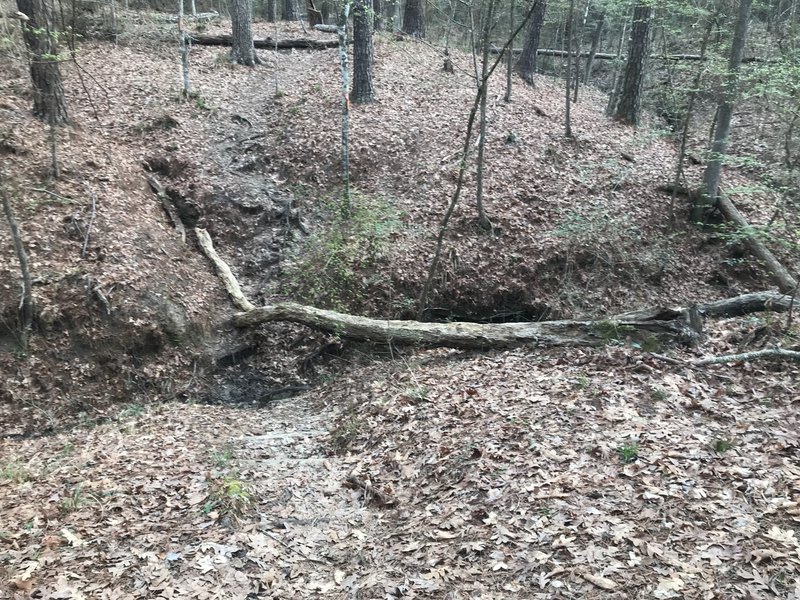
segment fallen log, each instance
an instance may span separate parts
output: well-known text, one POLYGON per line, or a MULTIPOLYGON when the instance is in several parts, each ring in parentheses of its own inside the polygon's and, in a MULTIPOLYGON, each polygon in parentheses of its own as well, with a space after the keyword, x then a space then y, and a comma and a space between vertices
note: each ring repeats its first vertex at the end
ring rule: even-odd
MULTIPOLYGON (((675 62, 680 61, 706 61, 708 58, 698 54, 651 54, 649 59, 675 62)), ((558 57, 566 57, 568 53, 566 50, 539 48, 536 55, 558 57)), ((595 53, 592 58, 600 60, 616 60, 625 61, 627 57, 614 53, 595 53)), ((757 57, 745 57, 741 62, 748 63, 757 63, 766 62, 763 58, 757 57)), ((580 58, 588 58, 592 52, 583 50, 580 54, 580 58)), ((502 50, 494 45, 489 51, 493 54, 497 54, 502 50)), ((514 50, 515 55, 521 54, 521 50, 514 50)), ((576 52, 571 52, 570 56, 575 57, 576 52)))
POLYGON ((464 322, 432 323, 409 320, 387 320, 351 315, 290 302, 284 302, 256 308, 244 295, 231 269, 215 251, 211 238, 205 230, 197 228, 195 232, 202 250, 213 263, 235 305, 243 311, 234 315, 230 323, 237 327, 249 327, 272 321, 290 321, 354 340, 385 344, 439 346, 472 349, 503 348, 522 346, 601 346, 617 341, 637 343, 644 347, 655 345, 695 345, 702 336, 702 322, 698 315, 704 313, 710 316, 732 316, 762 310, 789 311, 793 305, 790 297, 772 292, 754 293, 689 308, 653 308, 630 312, 607 319, 568 320, 488 324, 464 322))
MULTIPOLYGON (((334 48, 338 48, 338 41, 334 40, 328 40, 324 41, 305 38, 278 40, 276 44, 274 39, 269 37, 262 39, 254 39, 254 48, 259 49, 273 50, 290 49, 305 49, 316 50, 334 48)), ((232 37, 229 35, 222 35, 214 36, 208 35, 192 34, 191 39, 193 44, 208 46, 232 46, 232 37)))
POLYGON ((527 346, 601 346, 616 340, 627 340, 644 344, 691 344, 699 335, 683 317, 667 321, 649 320, 571 320, 490 324, 464 322, 434 323, 406 320, 384 320, 351 315, 288 302, 284 302, 239 313, 234 316, 232 322, 236 327, 248 327, 271 321, 291 321, 347 338, 362 341, 403 345, 441 346, 475 349, 527 346))

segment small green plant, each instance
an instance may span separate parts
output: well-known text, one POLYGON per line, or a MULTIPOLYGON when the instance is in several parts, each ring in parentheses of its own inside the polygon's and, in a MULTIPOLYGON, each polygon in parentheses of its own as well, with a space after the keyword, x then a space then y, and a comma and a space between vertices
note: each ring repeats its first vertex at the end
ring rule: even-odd
POLYGON ((202 96, 198 95, 195 99, 195 104, 198 109, 203 110, 210 110, 210 108, 207 103, 206 99, 202 96))
POLYGON ((123 408, 118 415, 118 420, 123 421, 129 419, 138 417, 144 414, 145 408, 142 404, 132 403, 123 408))
POLYGON ((576 379, 575 384, 578 389, 584 389, 588 388, 589 384, 589 379, 585 376, 580 376, 576 379))
POLYGON ((634 462, 638 459, 639 455, 639 450, 638 445, 634 442, 630 442, 621 446, 617 449, 617 453, 623 463, 628 464, 634 462))
POLYGON ((212 448, 209 452, 209 456, 213 464, 218 468, 222 469, 229 466, 234 457, 233 449, 228 446, 226 446, 219 450, 212 448))
POLYGON ((285 92, 283 90, 277 89, 279 90, 276 90, 273 97, 275 98, 273 99, 280 99, 284 97, 285 96, 285 92))
POLYGON ((74 511, 85 505, 88 501, 87 496, 83 493, 81 484, 79 484, 74 487, 66 498, 62 499, 60 505, 62 512, 69 513, 74 511))
POLYGON ((601 320, 592 323, 591 328, 594 334, 600 337, 607 342, 618 341, 627 333, 631 332, 635 329, 629 325, 624 325, 612 320, 601 320))
POLYGON ((428 399, 430 391, 427 387, 423 386, 416 386, 406 390, 404 393, 407 397, 419 401, 424 401, 428 399))
POLYGON ((28 468, 17 461, 13 460, 11 461, 0 464, 0 481, 9 481, 17 484, 24 483, 33 479, 33 475, 28 468))
POLYGON ((509 131, 508 131, 505 138, 505 142, 508 144, 514 144, 518 143, 519 139, 518 135, 515 131, 511 130, 509 131))
POLYGON ((715 452, 722 454, 726 452, 732 448, 734 444, 732 440, 727 438, 721 438, 714 441, 713 447, 715 452))
POLYGON ((337 426, 331 433, 331 443, 336 453, 343 453, 355 440, 361 432, 364 426, 363 422, 354 415, 351 415, 340 422, 337 426))
POLYGON ((668 395, 667 391, 662 388, 654 387, 650 389, 651 396, 654 400, 663 402, 668 399, 668 395))
POLYGON ((641 349, 646 352, 658 352, 661 348, 662 344, 658 337, 652 334, 644 339, 641 343, 641 349))
POLYGON ((230 473, 222 478, 210 480, 210 491, 201 511, 208 516, 215 512, 218 518, 226 517, 232 520, 240 520, 254 504, 255 498, 248 484, 239 478, 238 474, 230 473))
POLYGON ((359 311, 385 288, 385 277, 379 268, 383 263, 390 236, 399 226, 398 216, 393 206, 385 198, 368 196, 352 191, 349 215, 342 215, 338 198, 329 200, 326 208, 328 223, 310 236, 305 245, 286 270, 285 292, 299 300, 317 307, 349 312, 359 311))

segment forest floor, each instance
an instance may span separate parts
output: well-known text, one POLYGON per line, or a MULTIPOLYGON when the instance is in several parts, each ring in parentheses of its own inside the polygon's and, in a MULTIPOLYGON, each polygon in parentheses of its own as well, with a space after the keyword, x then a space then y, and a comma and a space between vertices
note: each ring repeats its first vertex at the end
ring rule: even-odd
MULTIPOLYGON (((64 177, 49 183, 47 131, 28 116, 25 67, 17 64, 0 84, 0 108, 5 123, 0 147, 31 252, 43 322, 28 358, 7 351, 2 356, 0 464, 0 597, 21 598, 631 598, 800 598, 798 364, 765 362, 689 368, 681 361, 758 346, 797 343, 783 314, 707 322, 709 338, 698 350, 668 350, 674 365, 620 342, 601 349, 526 349, 484 352, 349 347, 320 364, 317 350, 337 344, 295 326, 271 324, 247 339, 215 325, 232 310, 208 263, 190 243, 182 243, 143 181, 143 165, 164 183, 191 224, 206 227, 256 303, 287 294, 385 316, 406 314, 423 278, 439 217, 448 199, 471 95, 469 57, 456 54, 457 74, 444 75, 437 52, 410 41, 387 38, 377 43, 377 104, 353 110, 353 176, 370 245, 345 248, 356 261, 346 286, 322 273, 322 291, 297 275, 313 268, 314 244, 323 248, 338 184, 338 66, 334 52, 261 53, 266 66, 249 69, 227 65, 225 48, 193 48, 195 98, 179 101, 176 53, 157 21, 144 19, 115 45, 85 41, 79 55, 84 81, 65 64, 76 129, 59 134, 64 177), (295 397, 258 402, 266 390, 310 384, 317 386, 295 397), (231 376, 261 377, 241 394, 228 394, 231 376), (58 428, 52 422, 81 411, 83 426, 58 428), (95 292, 98 283, 113 310, 106 316, 95 292), (99 200, 88 238, 91 189, 99 200)), ((729 246, 685 225, 685 205, 677 208, 679 228, 664 236, 672 199, 656 188, 670 180, 675 147, 652 128, 634 132, 602 117, 603 95, 587 90, 573 113, 576 141, 563 139, 559 84, 543 77, 534 91, 517 84, 513 104, 503 104, 500 77, 492 94, 487 207, 495 228, 491 236, 477 230, 469 193, 456 214, 433 303, 445 315, 479 318, 610 313, 644 306, 713 299, 763 287, 764 274, 729 246)), ((736 198, 753 223, 766 222, 773 213, 770 196, 736 198)), ((3 281, 15 281, 16 267, 4 236, 0 248, 3 281)), ((15 304, 16 285, 0 289, 5 309, 15 304)), ((282 25, 281 37, 302 37, 300 27, 282 25)), ((730 185, 748 183, 731 171, 730 185)), ((256 36, 274 33, 261 23, 256 36)), ((4 351, 14 340, 0 335, 4 351)))

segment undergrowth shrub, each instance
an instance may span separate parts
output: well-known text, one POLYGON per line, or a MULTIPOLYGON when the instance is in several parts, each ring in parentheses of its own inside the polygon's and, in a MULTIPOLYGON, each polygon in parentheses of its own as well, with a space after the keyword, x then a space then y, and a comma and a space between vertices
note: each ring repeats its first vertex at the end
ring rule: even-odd
POLYGON ((655 243, 646 240, 641 230, 625 215, 612 215, 600 208, 587 213, 569 211, 553 231, 552 235, 561 240, 562 249, 561 260, 566 280, 577 271, 593 271, 597 276, 619 275, 627 278, 644 276, 654 282, 658 283, 674 257, 668 247, 669 237, 655 243))
POLYGON ((317 307, 342 311, 358 311, 371 301, 385 295, 388 277, 380 271, 385 262, 390 236, 399 227, 398 212, 386 198, 352 192, 350 217, 342 216, 338 199, 330 199, 322 208, 322 218, 325 224, 310 236, 301 250, 295 255, 286 271, 285 292, 300 301, 317 307))

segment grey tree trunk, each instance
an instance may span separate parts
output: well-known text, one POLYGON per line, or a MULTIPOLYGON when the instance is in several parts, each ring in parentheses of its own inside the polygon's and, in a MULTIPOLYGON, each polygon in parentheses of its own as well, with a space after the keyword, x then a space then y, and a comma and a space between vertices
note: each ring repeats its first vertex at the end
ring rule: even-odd
POLYGON ((511 0, 510 6, 509 23, 509 27, 511 35, 508 53, 506 77, 506 92, 503 100, 507 103, 511 102, 512 98, 512 81, 514 57, 513 32, 515 31, 514 20, 514 0, 511 0))
POLYGON ((614 117, 618 121, 632 125, 638 125, 641 100, 641 93, 645 76, 650 43, 650 28, 653 11, 652 5, 648 2, 641 2, 637 0, 633 13, 633 19, 627 61, 619 98, 614 117))
POLYGON ((383 4, 382 0, 373 0, 374 21, 373 25, 375 31, 383 31, 385 28, 385 21, 383 11, 383 4))
POLYGON ((407 0, 406 3, 403 18, 403 26, 402 30, 406 33, 415 37, 421 38, 425 38, 425 25, 424 0, 407 0))
POLYGON ((362 104, 374 102, 373 75, 373 67, 374 55, 372 26, 374 21, 372 8, 370 0, 355 0, 353 16, 353 85, 350 94, 350 102, 362 104))
POLYGON ((349 138, 349 104, 348 100, 349 74, 347 55, 347 30, 350 8, 350 0, 344 0, 338 26, 338 38, 340 67, 342 76, 342 87, 341 104, 342 108, 341 123, 342 167, 343 191, 341 206, 341 214, 344 219, 348 219, 350 215, 349 138))
MULTIPOLYGON (((179 16, 178 21, 179 43, 182 72, 182 96, 187 99, 191 93, 190 68, 189 61, 190 43, 190 39, 185 30, 184 25, 184 0, 178 0, 179 16)), ((194 6, 194 1, 191 2, 194 6)))
POLYGON ((711 146, 711 155, 704 175, 703 192, 699 200, 693 208, 691 217, 693 222, 703 222, 708 212, 713 208, 716 203, 721 176, 722 163, 726 154, 729 134, 739 78, 739 72, 744 52, 752 0, 740 0, 739 9, 729 58, 727 78, 726 84, 718 105, 716 124, 713 142, 711 146))
POLYGON ((298 9, 297 0, 284 0, 284 13, 283 18, 287 21, 296 21, 300 18, 298 9))
POLYGON ((533 85, 536 72, 537 54, 540 39, 540 35, 546 11, 546 0, 534 0, 534 7, 528 25, 525 42, 518 63, 518 69, 523 79, 529 84, 533 85))
POLYGON ((605 112, 607 116, 612 116, 617 105, 619 92, 622 82, 622 73, 620 69, 621 56, 627 29, 627 18, 624 22, 617 45, 616 56, 614 60, 614 65, 612 73, 612 89, 609 94, 608 103, 605 112))
POLYGON ((605 22, 605 11, 603 11, 598 15, 594 31, 592 35, 591 44, 588 56, 586 60, 584 75, 584 83, 586 84, 590 83, 594 59, 598 51, 605 22))
POLYGON ((30 55, 30 71, 33 89, 33 114, 42 120, 53 125, 67 124, 69 120, 63 85, 59 67, 57 39, 44 0, 17 0, 18 10, 30 19, 22 23, 24 40, 30 55))
POLYGON ((274 22, 277 20, 276 13, 276 0, 266 0, 265 7, 265 17, 268 22, 274 22))
POLYGON ((489 51, 491 43, 490 37, 494 15, 495 0, 489 0, 482 35, 482 61, 480 79, 481 90, 479 125, 479 136, 477 162, 477 180, 476 201, 478 213, 478 222, 481 229, 492 230, 491 222, 486 215, 483 202, 484 190, 485 151, 487 128, 487 120, 486 116, 488 89, 489 51))
POLYGON ((248 66, 254 66, 260 62, 255 53, 252 32, 252 0, 231 0, 230 3, 232 27, 232 43, 230 57, 231 62, 241 64, 248 66))
POLYGON ((574 0, 570 0, 568 12, 566 16, 565 33, 565 41, 567 53, 566 57, 565 88, 565 137, 570 138, 573 136, 571 128, 571 81, 572 65, 571 56, 573 44, 574 0))

